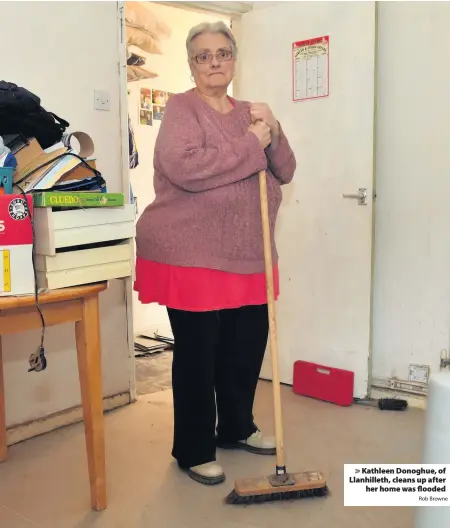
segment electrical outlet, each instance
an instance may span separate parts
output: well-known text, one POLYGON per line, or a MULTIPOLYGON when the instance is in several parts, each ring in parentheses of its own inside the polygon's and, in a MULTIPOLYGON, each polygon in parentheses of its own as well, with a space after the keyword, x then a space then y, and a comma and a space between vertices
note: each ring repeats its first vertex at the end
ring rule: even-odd
POLYGON ((110 96, 109 92, 105 91, 103 91, 95 90, 94 94, 95 98, 95 108, 96 110, 105 111, 109 111, 110 109, 110 96))
POLYGON ((424 383, 426 384, 428 383, 430 367, 427 365, 409 364, 409 381, 412 382, 424 383))

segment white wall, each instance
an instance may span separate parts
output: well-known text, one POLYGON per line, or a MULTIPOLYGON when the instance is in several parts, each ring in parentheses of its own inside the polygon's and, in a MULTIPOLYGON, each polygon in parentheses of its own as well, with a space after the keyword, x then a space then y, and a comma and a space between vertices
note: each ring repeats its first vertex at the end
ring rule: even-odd
POLYGON ((394 375, 407 380, 409 363, 429 364, 434 372, 438 369, 440 350, 449 348, 450 322, 450 106, 449 98, 450 88, 450 2, 379 2, 379 44, 377 150, 377 201, 374 292, 373 378, 386 378, 394 375))
MULTIPOLYGON (((102 172, 111 191, 121 191, 121 146, 119 112, 119 98, 117 8, 116 2, 1 2, 2 41, 9 44, 5 47, 1 63, 1 78, 23 86, 40 96, 44 107, 69 121, 71 131, 82 130, 90 134, 96 146, 97 166, 102 172), (110 113, 94 111, 94 89, 109 90, 112 104, 110 113)), ((80 401, 73 324, 47 329, 46 342, 48 369, 41 373, 27 373, 28 357, 38 347, 40 331, 31 331, 20 335, 3 337, 5 372, 7 425, 18 424, 78 405, 80 401)), ((101 295, 101 323, 104 367, 104 395, 111 395, 129 390, 128 351, 126 336, 126 317, 123 282, 113 281, 109 290, 101 295)))
MULTIPOLYGON (((191 75, 187 61, 185 43, 188 32, 193 26, 206 21, 212 22, 222 20, 229 25, 229 17, 177 8, 169 6, 149 3, 145 4, 152 13, 170 27, 172 33, 170 37, 161 41, 162 55, 148 55, 141 53, 147 58, 146 67, 158 74, 158 78, 129 83, 129 111, 139 153, 140 165, 131 171, 131 180, 134 193, 137 199, 138 207, 138 213, 142 213, 145 207, 154 200, 153 175, 153 154, 155 141, 159 130, 160 121, 153 121, 153 126, 139 125, 139 99, 140 88, 152 88, 177 93, 186 91, 194 87, 194 83, 190 79, 191 75)), ((136 294, 134 294, 133 309, 135 332, 169 325, 165 308, 154 304, 150 305, 144 305, 139 302, 136 294)))

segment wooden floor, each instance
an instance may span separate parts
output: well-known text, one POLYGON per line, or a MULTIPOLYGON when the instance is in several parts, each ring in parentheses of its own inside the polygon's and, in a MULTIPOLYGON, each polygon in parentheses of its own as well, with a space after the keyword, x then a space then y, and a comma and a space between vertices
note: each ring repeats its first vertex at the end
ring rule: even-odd
MULTIPOLYGON (((170 456, 172 428, 171 392, 165 391, 141 397, 136 404, 109 413, 106 417, 108 496, 108 509, 100 513, 91 512, 82 425, 72 426, 12 447, 7 462, 0 466, 0 526, 7 528, 151 528, 271 528, 276 527, 327 528, 412 528, 414 510, 406 508, 343 508, 343 463, 419 463, 423 426, 423 411, 410 409, 404 413, 390 413, 363 407, 342 408, 297 397, 287 388, 283 388, 287 457, 291 471, 316 468, 326 473, 332 495, 326 499, 303 500, 285 504, 275 503, 242 508, 222 505, 222 499, 231 489, 235 478, 268 474, 273 471, 274 459, 240 452, 219 452, 219 458, 227 473, 228 480, 220 486, 207 488, 193 482, 177 469, 170 456)), ((258 392, 256 420, 264 430, 272 430, 271 386, 262 382, 258 392)))

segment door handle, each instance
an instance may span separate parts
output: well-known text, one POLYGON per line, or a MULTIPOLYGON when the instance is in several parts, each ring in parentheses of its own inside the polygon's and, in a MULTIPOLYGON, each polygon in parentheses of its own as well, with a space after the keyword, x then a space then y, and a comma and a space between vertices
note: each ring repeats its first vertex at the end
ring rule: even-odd
POLYGON ((360 188, 356 194, 342 194, 343 198, 347 198, 354 199, 358 200, 358 205, 367 205, 367 189, 365 188, 360 188))

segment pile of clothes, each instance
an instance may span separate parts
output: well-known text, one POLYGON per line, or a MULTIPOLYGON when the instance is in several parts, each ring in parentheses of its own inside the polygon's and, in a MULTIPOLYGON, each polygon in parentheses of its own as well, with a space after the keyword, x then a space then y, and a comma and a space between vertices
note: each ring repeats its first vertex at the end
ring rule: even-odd
POLYGON ((125 18, 127 50, 127 78, 129 82, 158 77, 157 73, 150 70, 146 66, 147 59, 144 54, 155 55, 162 55, 161 40, 170 37, 171 32, 168 26, 158 19, 144 3, 131 1, 125 3, 125 18))

